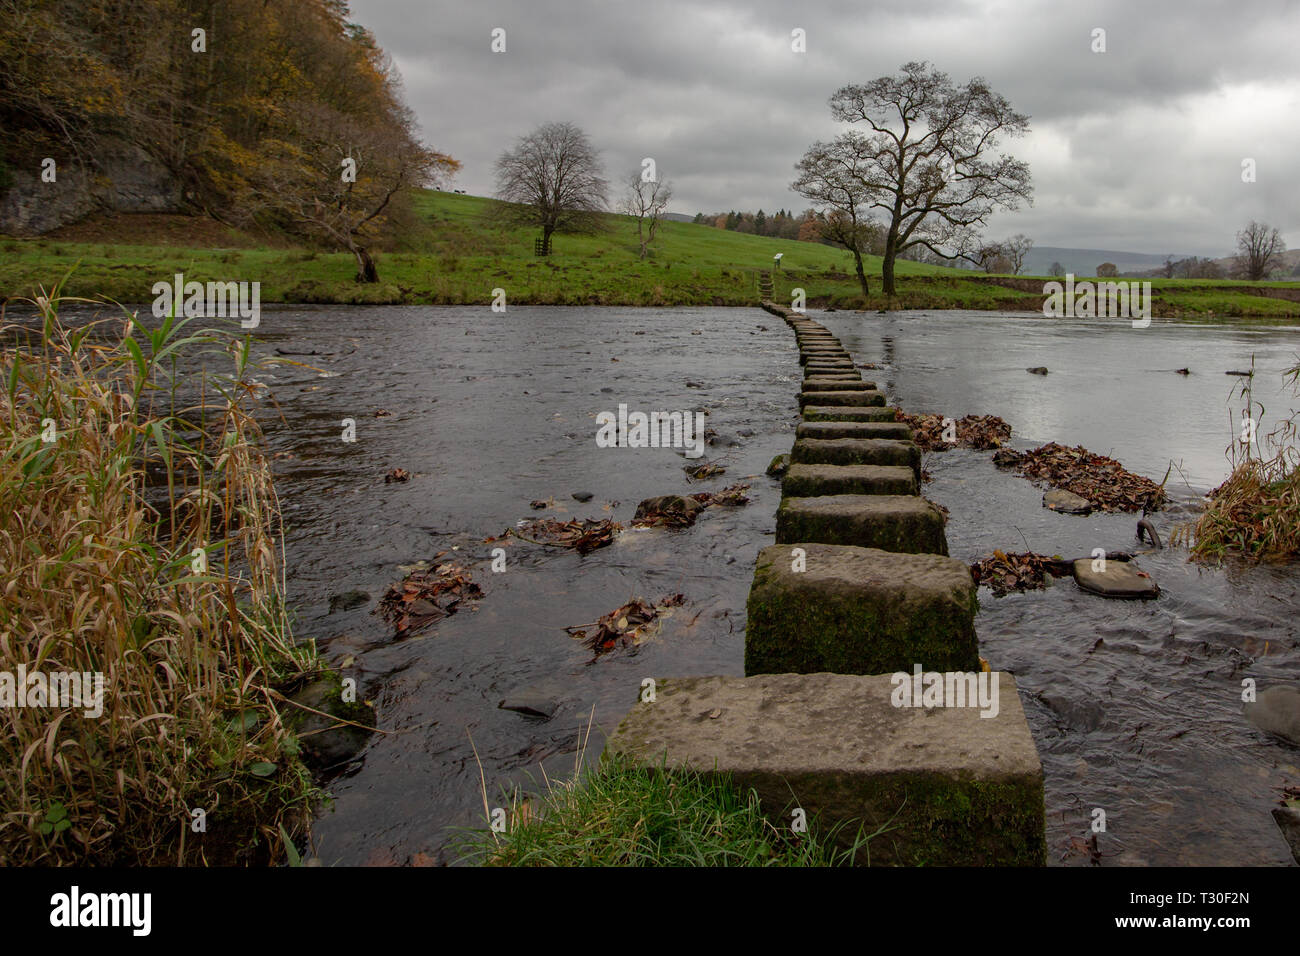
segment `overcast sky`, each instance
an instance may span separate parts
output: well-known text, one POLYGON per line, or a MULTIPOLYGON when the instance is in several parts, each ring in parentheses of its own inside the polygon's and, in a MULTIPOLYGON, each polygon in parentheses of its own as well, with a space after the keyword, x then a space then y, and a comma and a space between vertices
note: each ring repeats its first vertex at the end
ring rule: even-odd
POLYGON ((932 2, 928 0, 681 0, 597 0, 559 3, 548 0, 351 0, 353 18, 371 29, 394 60, 428 143, 463 163, 452 186, 480 196, 493 193, 493 162, 516 138, 545 121, 572 121, 584 129, 601 153, 609 180, 623 180, 649 155, 675 189, 672 211, 686 213, 807 207, 789 188, 793 165, 812 142, 847 128, 831 120, 826 100, 838 87, 894 73, 908 60, 929 60, 959 84, 979 75, 1031 119, 1029 136, 1004 142, 1004 149, 1029 163, 1035 187, 1034 206, 993 218, 988 233, 997 238, 1023 231, 1041 245, 1222 256, 1233 251, 1235 231, 1253 217, 1279 227, 1290 249, 1300 244, 1300 0, 1107 0, 1075 2, 932 2), (506 30, 506 53, 491 53, 491 31, 506 30), (1257 182, 1242 183, 1242 159, 1256 160, 1257 182), (806 53, 791 52, 791 30, 806 31, 806 53), (1093 53, 1093 28, 1105 28, 1106 53, 1093 53))

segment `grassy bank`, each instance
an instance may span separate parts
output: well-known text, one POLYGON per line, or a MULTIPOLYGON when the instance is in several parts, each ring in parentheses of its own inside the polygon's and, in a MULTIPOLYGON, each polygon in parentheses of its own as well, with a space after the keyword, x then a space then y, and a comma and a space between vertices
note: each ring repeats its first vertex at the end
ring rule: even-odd
POLYGON ((763 818, 756 793, 743 794, 730 780, 683 771, 662 772, 607 758, 565 783, 554 784, 537 800, 515 793, 502 802, 504 833, 487 829, 466 835, 459 848, 463 862, 491 866, 768 866, 785 867, 849 865, 853 850, 833 848, 830 834, 818 833, 815 819, 805 834, 777 828, 763 818))
MULTIPOLYGON (((263 303, 488 304, 499 287, 511 304, 669 306, 750 306, 758 300, 758 274, 771 268, 774 254, 783 253, 783 268, 775 274, 775 298, 788 301, 791 288, 804 288, 809 305, 842 308, 962 309, 1040 311, 1044 277, 995 277, 902 261, 898 262, 898 293, 891 301, 880 295, 880 259, 866 257, 872 295, 863 300, 848 253, 825 245, 747 235, 689 223, 664 222, 649 259, 639 260, 633 220, 620 216, 608 216, 609 230, 597 236, 556 236, 552 257, 534 257, 532 229, 500 227, 487 216, 488 200, 428 190, 416 202, 423 227, 400 247, 379 254, 379 284, 355 283, 355 261, 349 254, 267 246, 261 239, 200 220, 153 216, 122 216, 77 225, 40 239, 0 239, 0 296, 30 296, 37 281, 67 273, 66 292, 75 295, 101 294, 122 302, 150 302, 153 283, 183 271, 190 280, 259 280, 263 303)), ((1300 318, 1300 283, 1251 284, 1226 281, 1152 280, 1156 316, 1240 315, 1274 319, 1300 318)))
POLYGON ((262 863, 283 857, 285 837, 304 832, 317 794, 281 712, 281 696, 318 667, 313 647, 295 647, 284 602, 278 507, 263 442, 254 415, 245 341, 217 332, 197 333, 180 320, 151 333, 118 314, 72 331, 59 323, 59 298, 37 301, 43 324, 38 333, 9 329, 0 359, 0 433, 0 564, 6 584, 0 608, 0 676, 28 674, 53 687, 56 675, 84 675, 79 696, 37 699, 35 687, 0 709, 0 861, 8 865, 262 863), (172 361, 201 348, 233 364, 230 374, 206 378, 202 405, 178 408, 172 361))

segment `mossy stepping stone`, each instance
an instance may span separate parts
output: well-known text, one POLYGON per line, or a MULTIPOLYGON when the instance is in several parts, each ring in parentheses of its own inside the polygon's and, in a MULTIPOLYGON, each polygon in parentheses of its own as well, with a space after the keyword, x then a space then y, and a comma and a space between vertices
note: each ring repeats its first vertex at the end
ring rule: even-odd
POLYGON ((902 441, 912 441, 913 433, 910 427, 904 423, 893 421, 809 421, 805 420, 798 425, 796 431, 796 438, 823 440, 847 438, 864 439, 890 439, 902 441))
POLYGON ((933 503, 923 498, 907 495, 852 495, 844 494, 799 498, 787 497, 782 500, 776 515, 776 540, 778 544, 806 542, 873 548, 894 552, 948 555, 943 514, 933 503))
POLYGON ((827 495, 918 495, 917 477, 910 467, 867 465, 820 465, 798 464, 792 466, 786 471, 782 486, 782 495, 791 498, 813 497, 827 495))
POLYGON ((801 408, 811 405, 848 406, 882 406, 886 403, 884 393, 876 390, 864 391, 841 390, 824 392, 801 392, 799 396, 799 403, 801 408))
POLYGON ((804 405, 803 410, 803 421, 808 422, 830 421, 837 422, 870 421, 896 421, 897 409, 891 406, 836 406, 804 405))

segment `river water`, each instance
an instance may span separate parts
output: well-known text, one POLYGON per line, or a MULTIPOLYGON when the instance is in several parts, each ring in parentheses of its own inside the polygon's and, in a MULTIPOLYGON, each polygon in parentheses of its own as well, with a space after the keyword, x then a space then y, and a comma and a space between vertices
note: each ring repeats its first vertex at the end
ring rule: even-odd
MULTIPOLYGON (((373 699, 380 728, 354 771, 330 781, 333 803, 315 825, 313 854, 325 865, 451 863, 454 828, 483 825, 484 784, 494 807, 502 787, 570 773, 590 723, 589 761, 635 699, 642 677, 742 673, 745 605, 757 551, 772 541, 780 483, 762 475, 767 462, 793 442, 800 371, 794 337, 780 320, 756 309, 511 308, 504 314, 467 307, 314 307, 265 310, 256 351, 265 359, 286 351, 310 367, 281 366, 258 376, 272 387, 283 417, 267 421, 287 526, 288 584, 300 638, 313 638, 373 699), (653 495, 718 489, 741 479, 752 484, 748 507, 708 509, 689 531, 629 531, 587 557, 513 541, 503 574, 490 571, 492 537, 526 517, 612 517, 627 525, 639 500, 653 495), (410 639, 395 641, 372 607, 404 567, 441 553, 470 567, 486 593, 481 601, 410 639), (597 448, 595 415, 623 404, 646 411, 704 409, 720 440, 706 452, 728 468, 721 478, 690 484, 675 450, 597 448), (679 591, 687 597, 651 643, 596 660, 562 628, 590 622, 636 596, 652 600, 679 591), (523 690, 556 700, 551 720, 530 719, 496 705, 523 690), (368 605, 330 612, 331 595, 367 591, 368 605), (383 475, 397 466, 414 474, 409 482, 384 484, 383 475), (356 442, 341 440, 345 417, 356 420, 356 442), (533 512, 529 501, 554 497, 555 509, 533 512)), ((1067 579, 1042 592, 998 598, 981 591, 980 651, 995 669, 1014 672, 1046 775, 1049 857, 1053 864, 1088 865, 1070 839, 1087 837, 1095 807, 1106 813, 1101 864, 1287 864, 1292 859, 1269 814, 1279 788, 1300 778, 1298 751, 1259 733, 1241 717, 1241 679, 1295 679, 1300 656, 1296 627, 1300 574, 1296 567, 1201 569, 1175 548, 1139 559, 1164 590, 1155 602, 1115 602, 1082 593, 1067 579)), ((1295 361, 1296 331, 1257 325, 1105 322, 984 313, 815 313, 872 372, 894 403, 911 412, 998 414, 1011 423, 1018 449, 1054 440, 1110 455, 1159 482, 1174 461, 1169 486, 1180 503, 1155 518, 1163 536, 1229 471, 1225 453, 1241 405, 1227 400, 1241 380, 1222 373, 1256 364, 1255 397, 1269 410, 1260 432, 1289 407, 1280 373, 1295 361)), ((998 548, 1075 555, 1134 547, 1135 516, 1064 517, 1041 508, 1041 489, 993 467, 988 452, 959 450, 927 456, 927 495, 950 509, 950 553, 969 563, 998 548)))

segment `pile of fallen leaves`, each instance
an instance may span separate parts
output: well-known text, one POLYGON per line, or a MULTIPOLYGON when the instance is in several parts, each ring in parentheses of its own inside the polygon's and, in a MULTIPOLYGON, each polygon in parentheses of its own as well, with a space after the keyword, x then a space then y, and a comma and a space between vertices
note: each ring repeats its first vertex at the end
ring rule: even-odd
POLYGON ((1021 553, 1007 553, 996 549, 993 554, 971 565, 971 575, 976 585, 986 584, 991 587, 997 597, 1013 592, 1020 592, 1042 588, 1048 585, 1048 575, 1059 577, 1071 573, 1070 564, 1057 556, 1049 557, 1031 552, 1021 553))
POLYGON ((1081 446, 1070 448, 1053 442, 1022 454, 1006 451, 1000 452, 1000 465, 1014 468, 1023 476, 1033 481, 1040 481, 1084 497, 1099 509, 1106 511, 1136 512, 1158 510, 1165 501, 1164 488, 1147 478, 1129 472, 1115 459, 1092 453, 1081 446))
POLYGON ((726 469, 721 463, 716 461, 697 464, 688 464, 682 468, 690 480, 702 480, 714 477, 725 473, 726 469))
POLYGON ((946 416, 934 414, 911 415, 899 412, 896 419, 906 424, 913 430, 915 443, 924 451, 943 451, 959 446, 982 450, 999 449, 1011 436, 1011 426, 998 416, 986 415, 968 415, 955 422, 956 443, 948 442, 944 438, 946 416))
POLYGON ((410 472, 400 467, 396 467, 384 476, 385 483, 402 482, 409 481, 411 476, 410 472))
POLYGON ((375 612, 395 629, 395 637, 404 638, 416 630, 457 612, 463 601, 479 599, 483 594, 482 589, 474 583, 468 570, 451 563, 443 563, 431 569, 412 571, 399 584, 391 585, 380 600, 375 612))
POLYGON ((564 628, 573 638, 583 641, 584 645, 594 651, 593 662, 602 655, 618 647, 635 646, 652 636, 658 630, 658 622, 666 610, 685 604, 684 594, 677 593, 663 598, 656 604, 652 605, 638 597, 603 616, 593 625, 573 626, 564 628), (589 632, 586 628, 595 628, 589 632))
POLYGON ((609 519, 575 519, 566 521, 550 518, 522 520, 516 528, 508 529, 505 534, 536 544, 571 548, 581 554, 586 554, 596 549, 611 544, 614 538, 622 529, 621 525, 609 519))
POLYGON ((750 488, 749 484, 737 483, 717 492, 703 492, 690 495, 693 499, 706 506, 718 505, 733 506, 740 506, 748 503, 751 499, 743 493, 750 488))

